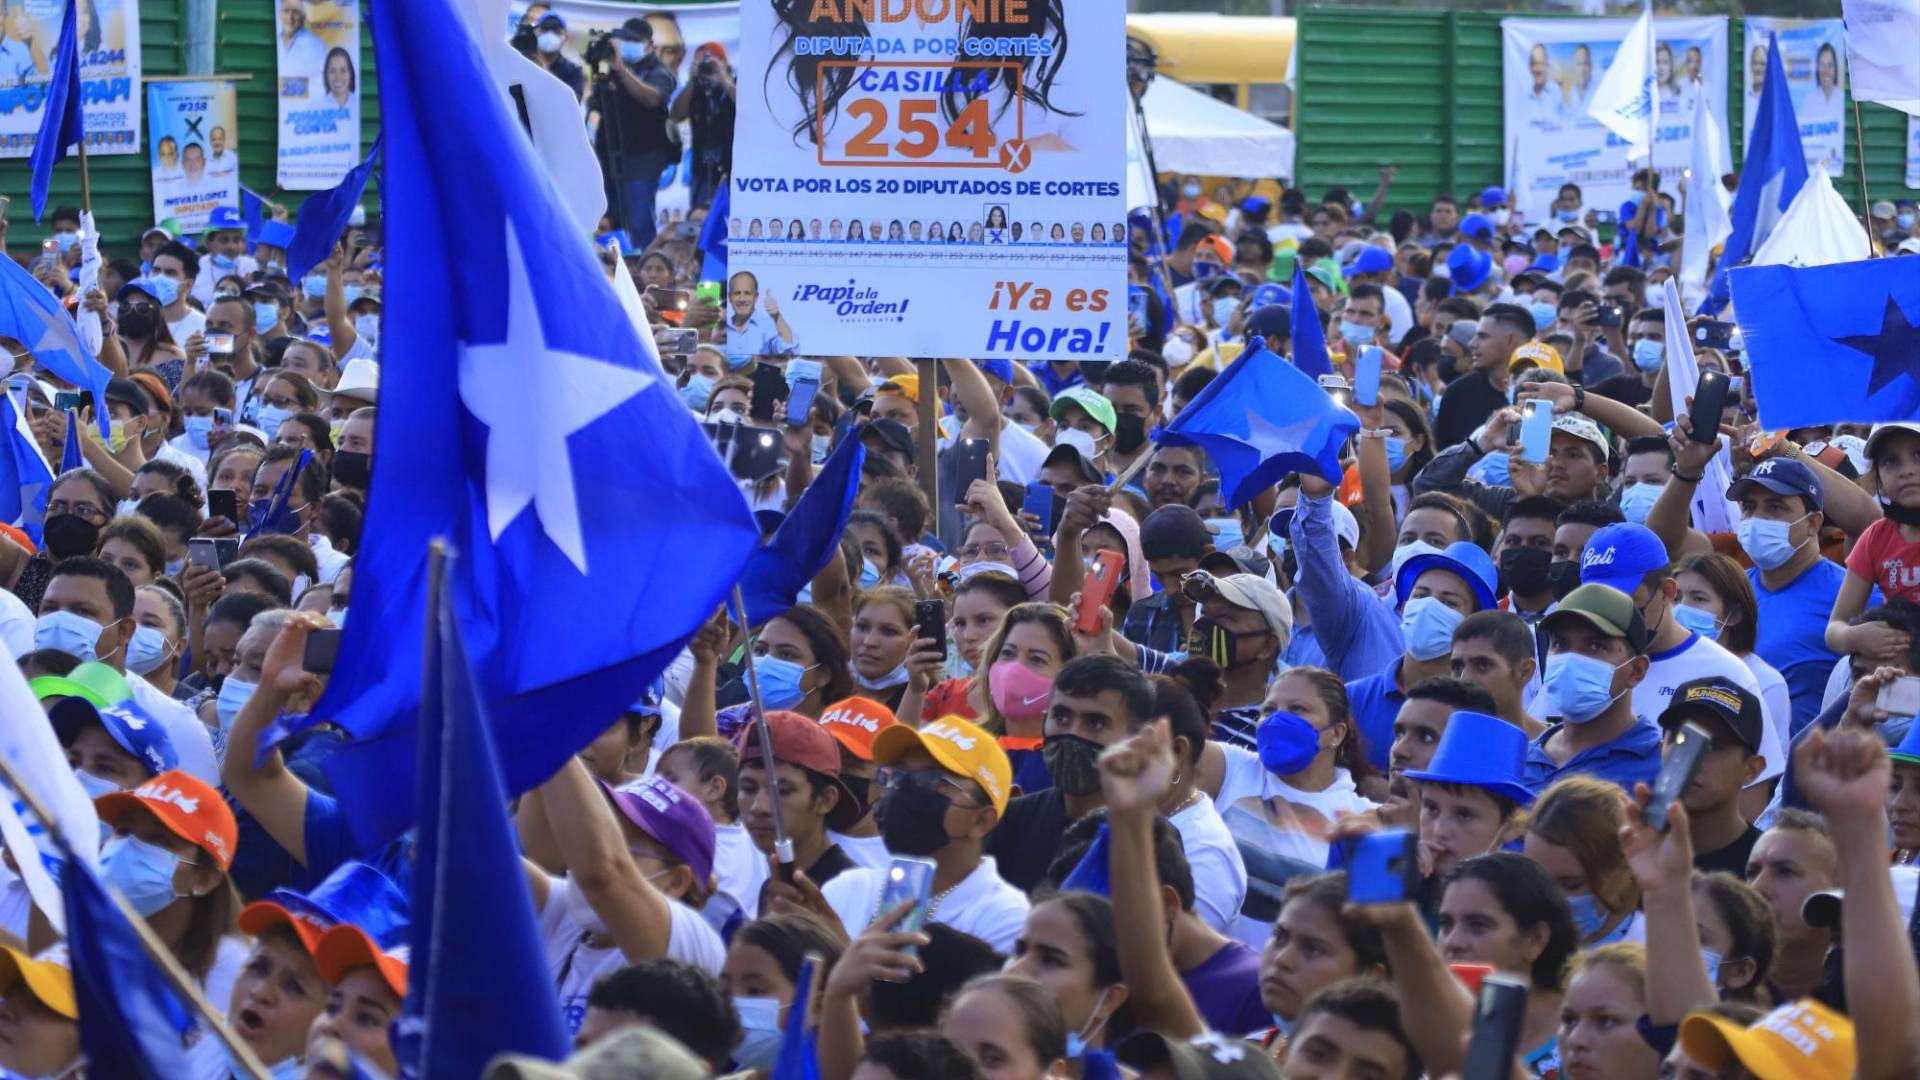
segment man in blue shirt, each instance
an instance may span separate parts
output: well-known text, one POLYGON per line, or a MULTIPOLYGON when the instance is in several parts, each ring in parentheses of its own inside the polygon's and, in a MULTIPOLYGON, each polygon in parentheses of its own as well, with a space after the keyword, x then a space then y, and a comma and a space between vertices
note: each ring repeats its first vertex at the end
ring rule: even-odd
POLYGON ((748 367, 757 355, 786 356, 795 352, 795 334, 780 313, 774 296, 769 292, 762 301, 755 275, 741 270, 732 275, 729 282, 729 301, 731 309, 725 322, 726 336, 726 353, 730 369, 737 371, 748 367))
POLYGON ((1551 714, 1563 719, 1530 743, 1523 774, 1526 783, 1538 793, 1563 776, 1585 774, 1617 783, 1630 792, 1637 781, 1653 782, 1659 772, 1662 737, 1659 727, 1633 712, 1633 689, 1647 676, 1649 635, 1644 620, 1628 595, 1607 585, 1591 584, 1574 589, 1542 623, 1550 642, 1544 682, 1551 714))
POLYGON ((1351 512, 1339 504, 1326 480, 1302 473, 1300 493, 1287 531, 1296 556, 1295 597, 1308 615, 1314 638, 1325 657, 1324 664, 1347 682, 1380 673, 1404 651, 1396 613, 1353 572, 1359 541, 1359 523, 1351 512))

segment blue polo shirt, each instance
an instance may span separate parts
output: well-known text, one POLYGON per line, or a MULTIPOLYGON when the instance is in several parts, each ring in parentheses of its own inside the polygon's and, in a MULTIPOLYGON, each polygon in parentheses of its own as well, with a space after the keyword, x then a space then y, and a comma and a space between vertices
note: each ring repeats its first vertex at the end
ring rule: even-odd
POLYGON ((1384 773, 1388 770, 1393 736, 1393 724, 1406 698, 1398 686, 1405 655, 1395 659, 1385 670, 1346 684, 1350 713, 1363 739, 1363 749, 1370 764, 1377 770, 1384 773))
MULTIPOLYGON (((1767 589, 1757 568, 1746 571, 1756 598, 1759 614, 1754 651, 1785 678, 1792 703, 1792 730, 1799 731, 1818 714, 1832 666, 1840 657, 1825 646, 1824 633, 1838 591, 1847 574, 1845 568, 1827 559, 1820 559, 1779 591, 1767 589)), ((1884 602, 1876 588, 1867 601, 1868 607, 1884 602)))
POLYGON ((1563 765, 1558 765, 1545 749, 1546 742, 1565 724, 1556 724, 1532 741, 1528 747, 1522 773, 1522 781, 1537 794, 1565 775, 1587 775, 1617 783, 1631 795, 1635 782, 1643 781, 1651 785, 1657 777, 1661 763, 1662 731, 1655 723, 1640 717, 1632 727, 1608 742, 1580 752, 1563 765))

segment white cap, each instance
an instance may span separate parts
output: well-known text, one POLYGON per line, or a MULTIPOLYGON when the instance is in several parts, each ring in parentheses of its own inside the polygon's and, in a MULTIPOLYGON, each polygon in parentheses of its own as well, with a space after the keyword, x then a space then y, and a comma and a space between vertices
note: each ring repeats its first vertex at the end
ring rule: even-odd
POLYGON ((348 223, 350 227, 363 227, 366 223, 366 212, 364 206, 356 205, 350 215, 348 223))
POLYGON ((379 365, 374 361, 364 357, 357 357, 345 363, 338 383, 331 392, 335 395, 342 395, 376 401, 379 377, 379 365))
POLYGON ((1920 254, 1920 237, 1909 237, 1901 242, 1897 247, 1896 251, 1903 254, 1920 254))
POLYGON ((1283 651, 1290 641, 1293 629, 1293 614, 1291 604, 1273 583, 1260 576, 1242 573, 1215 577, 1214 582, 1221 598, 1235 606, 1260 612, 1272 633, 1280 640, 1283 651))
POLYGON ((1920 423, 1912 422, 1894 422, 1874 425, 1866 441, 1865 451, 1870 467, 1873 460, 1877 455, 1879 445, 1885 433, 1897 431, 1905 431, 1920 435, 1920 423))

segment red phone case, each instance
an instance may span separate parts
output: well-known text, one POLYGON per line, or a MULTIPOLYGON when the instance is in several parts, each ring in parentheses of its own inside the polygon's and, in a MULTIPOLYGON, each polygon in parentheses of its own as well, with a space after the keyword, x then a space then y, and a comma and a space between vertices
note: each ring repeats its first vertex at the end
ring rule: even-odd
POLYGON ((1096 564, 1092 575, 1083 585, 1080 601, 1076 614, 1075 630, 1086 635, 1098 633, 1100 628, 1099 609, 1110 602, 1118 583, 1124 557, 1112 550, 1101 550, 1094 553, 1096 564))

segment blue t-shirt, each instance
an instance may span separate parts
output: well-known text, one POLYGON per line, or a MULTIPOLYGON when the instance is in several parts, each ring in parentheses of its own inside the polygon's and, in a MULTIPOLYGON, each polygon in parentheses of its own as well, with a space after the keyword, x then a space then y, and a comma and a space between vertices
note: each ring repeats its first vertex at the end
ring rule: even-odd
POLYGON ((1578 753, 1563 765, 1557 764, 1544 748, 1548 739, 1565 725, 1557 724, 1541 734, 1528 746, 1522 772, 1522 781, 1537 794, 1565 775, 1587 775, 1616 783, 1631 794, 1636 782, 1643 781, 1651 785, 1657 777, 1661 762, 1662 731, 1652 722, 1641 717, 1634 725, 1610 741, 1578 753))
MULTIPOLYGON (((1759 569, 1746 571, 1756 597, 1759 613, 1755 653, 1781 673, 1788 684, 1795 728, 1803 726, 1818 714, 1832 666, 1840 657, 1825 646, 1824 635, 1837 593, 1848 572, 1843 566, 1822 558, 1777 592, 1764 586, 1759 569)), ((1868 607, 1884 602, 1877 587, 1867 601, 1868 607)))
POLYGON ((1387 669, 1346 684, 1350 712, 1363 739, 1363 748, 1368 762, 1382 774, 1388 770, 1393 739, 1393 724, 1405 699, 1399 688, 1399 679, 1404 656, 1393 661, 1387 669))

